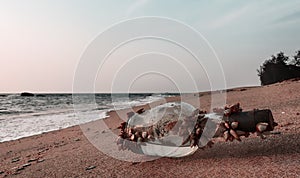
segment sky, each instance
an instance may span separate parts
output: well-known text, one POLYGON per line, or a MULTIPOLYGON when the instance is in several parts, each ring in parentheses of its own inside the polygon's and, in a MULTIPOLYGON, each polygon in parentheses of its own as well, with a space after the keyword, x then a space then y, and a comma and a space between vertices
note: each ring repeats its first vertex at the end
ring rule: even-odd
MULTIPOLYGON (((153 16, 173 19, 194 29, 204 37, 215 52, 222 68, 215 66, 216 73, 221 71, 224 75, 225 85, 217 85, 215 88, 260 85, 256 70, 262 63, 272 55, 282 51, 291 57, 300 47, 300 1, 296 0, 283 1, 275 0, 255 0, 251 1, 237 0, 209 0, 205 1, 189 0, 185 1, 175 0, 92 0, 88 1, 78 0, 46 0, 42 1, 36 0, 19 1, 15 0, 0 0, 0 93, 10 93, 28 91, 37 93, 72 92, 76 72, 85 53, 94 40, 104 31, 121 22, 134 18, 153 16)), ((211 89, 212 83, 223 83, 215 79, 213 74, 207 75, 205 66, 195 66, 181 49, 178 49, 167 42, 154 42, 147 38, 140 43, 135 41, 131 44, 125 45, 115 52, 104 66, 92 80, 95 92, 120 92, 124 91, 137 92, 161 92, 188 91, 190 86, 189 81, 196 84, 195 90, 201 91, 211 89), (150 50, 157 51, 163 48, 164 56, 155 53, 143 54, 150 50), (132 56, 136 56, 134 66, 127 60, 132 56), (171 58, 176 52, 180 59, 176 62, 171 58), (120 64, 127 66, 127 68, 115 67, 120 64), (188 79, 192 75, 193 81, 188 79), (147 47, 148 51, 142 51, 147 47)), ((145 27, 135 29, 148 31, 145 27)), ((124 30, 122 34, 134 32, 124 30)), ((180 37, 185 38, 184 34, 180 37)))

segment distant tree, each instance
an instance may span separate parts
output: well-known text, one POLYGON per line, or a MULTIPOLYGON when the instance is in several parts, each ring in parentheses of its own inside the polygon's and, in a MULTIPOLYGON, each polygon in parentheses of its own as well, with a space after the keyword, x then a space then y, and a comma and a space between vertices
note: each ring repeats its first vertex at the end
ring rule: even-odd
POLYGON ((296 66, 300 66, 300 50, 296 51, 296 56, 295 54, 294 59, 291 60, 291 64, 296 66))
POLYGON ((279 52, 277 55, 277 56, 272 55, 271 60, 271 62, 275 64, 286 65, 289 60, 289 57, 284 55, 284 54, 283 52, 279 52))
POLYGON ((297 54, 292 61, 293 62, 289 62, 291 61, 288 56, 286 56, 283 52, 279 52, 276 56, 272 55, 270 59, 266 60, 263 64, 258 70, 257 68, 258 76, 260 77, 261 83, 262 85, 266 85, 275 83, 283 81, 289 79, 293 78, 300 77, 300 67, 296 66, 299 65, 300 59, 299 60, 300 54, 300 49, 297 54), (289 65, 288 64, 288 63, 293 63, 289 65))

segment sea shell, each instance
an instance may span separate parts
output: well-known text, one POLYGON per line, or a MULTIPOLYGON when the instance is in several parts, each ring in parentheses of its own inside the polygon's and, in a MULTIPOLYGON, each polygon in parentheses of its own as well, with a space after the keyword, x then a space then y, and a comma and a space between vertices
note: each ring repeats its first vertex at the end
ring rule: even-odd
POLYGON ((245 132, 240 130, 236 130, 236 132, 239 136, 243 136, 247 137, 251 134, 249 132, 245 132))
POLYGON ((228 123, 226 121, 224 124, 227 129, 231 128, 230 127, 228 123))
POLYGON ((202 128, 197 128, 196 131, 196 135, 200 135, 202 130, 200 129, 202 128))
POLYGON ((147 137, 149 140, 153 140, 155 138, 151 135, 147 135, 149 136, 147 137))
POLYGON ((229 131, 225 131, 224 133, 224 137, 225 141, 228 141, 230 136, 229 131))
POLYGON ((146 132, 142 132, 142 138, 144 138, 144 139, 148 137, 148 133, 146 132))
POLYGON ((231 129, 230 132, 230 133, 233 137, 239 141, 241 141, 241 140, 239 136, 235 131, 231 129))
POLYGON ((268 125, 268 123, 262 122, 263 123, 258 123, 256 126, 257 131, 262 132, 266 130, 268 125))
POLYGON ((234 138, 231 134, 229 137, 229 141, 231 142, 235 139, 234 138))
POLYGON ((236 129, 238 126, 238 122, 232 122, 231 125, 232 129, 236 129))

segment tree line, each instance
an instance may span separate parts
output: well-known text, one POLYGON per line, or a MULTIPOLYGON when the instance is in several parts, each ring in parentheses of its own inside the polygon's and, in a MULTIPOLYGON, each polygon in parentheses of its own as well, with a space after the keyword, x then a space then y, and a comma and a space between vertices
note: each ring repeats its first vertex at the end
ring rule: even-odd
POLYGON ((299 78, 300 76, 300 50, 298 50, 295 55, 290 58, 291 57, 285 55, 284 52, 280 52, 276 55, 272 55, 270 59, 266 60, 260 67, 257 71, 262 85, 267 85, 275 83, 294 78, 299 78))

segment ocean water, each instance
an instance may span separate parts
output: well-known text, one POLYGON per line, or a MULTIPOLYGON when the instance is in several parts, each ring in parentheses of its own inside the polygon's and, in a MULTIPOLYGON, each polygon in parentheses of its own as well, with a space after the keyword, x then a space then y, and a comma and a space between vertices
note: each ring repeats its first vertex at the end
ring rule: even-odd
POLYGON ((178 95, 179 94, 162 94, 140 93, 136 94, 131 94, 52 94, 38 94, 33 97, 23 97, 18 94, 0 94, 0 142, 12 140, 54 130, 65 128, 76 125, 107 117, 107 111, 121 109, 152 102, 166 97, 178 95))

